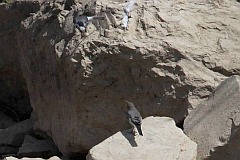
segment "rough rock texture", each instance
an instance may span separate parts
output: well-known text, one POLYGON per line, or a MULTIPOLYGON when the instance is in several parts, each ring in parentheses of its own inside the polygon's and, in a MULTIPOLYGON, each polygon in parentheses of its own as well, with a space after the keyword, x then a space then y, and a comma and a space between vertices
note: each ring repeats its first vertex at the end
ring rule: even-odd
MULTIPOLYGON (((140 0, 134 6, 129 23, 129 30, 123 31, 120 24, 123 13, 124 1, 119 1, 115 3, 103 0, 95 2, 83 1, 83 6, 88 3, 86 14, 93 14, 105 15, 107 19, 89 24, 87 37, 81 37, 78 31, 74 29, 72 11, 63 10, 62 2, 55 2, 45 3, 41 6, 40 11, 23 21, 21 33, 17 37, 21 55, 21 61, 23 73, 26 79, 34 114, 35 127, 46 131, 52 138, 63 154, 73 154, 77 152, 85 153, 92 147, 114 133, 127 127, 125 99, 131 100, 136 104, 143 117, 151 115, 168 116, 173 118, 178 123, 182 121, 187 114, 187 110, 193 108, 209 95, 213 89, 227 76, 239 73, 240 27, 239 29, 240 7, 237 1, 217 1, 213 3, 209 1, 197 1, 193 0, 185 1, 163 0, 146 1, 140 0)), ((82 7, 78 2, 75 8, 82 7)))
POLYGON ((18 152, 18 146, 19 148, 22 144, 24 140, 25 135, 30 134, 34 131, 32 129, 33 127, 32 120, 28 119, 28 120, 23 121, 16 124, 12 126, 5 129, 0 129, 0 155, 16 153, 18 152))
POLYGON ((59 152, 57 148, 52 140, 48 138, 49 139, 36 139, 36 138, 29 135, 26 135, 24 139, 24 141, 21 147, 20 147, 17 155, 19 156, 17 157, 37 157, 48 158, 59 154, 59 152))
POLYGON ((155 160, 159 159, 170 160, 195 160, 197 155, 197 147, 196 143, 190 140, 183 132, 180 128, 176 127, 174 120, 172 118, 164 117, 148 117, 143 120, 142 130, 143 129, 144 136, 134 137, 132 133, 128 130, 121 132, 115 134, 92 148, 87 156, 87 160, 121 160, 125 159, 132 160, 155 160))
POLYGON ((238 160, 240 156, 240 145, 239 141, 240 137, 240 129, 239 131, 240 122, 240 76, 232 76, 223 82, 215 89, 213 94, 209 98, 208 100, 204 102, 191 112, 189 116, 185 119, 184 126, 184 130, 187 135, 194 141, 198 144, 198 151, 197 155, 199 160, 203 159, 209 156, 208 160, 217 160, 221 159, 228 160, 238 160))
MULTIPOLYGON (((3 159, 6 160, 45 160, 41 158, 27 158, 25 157, 20 159, 13 157, 7 157, 3 159)), ((55 156, 48 159, 49 160, 61 160, 59 157, 55 156)))
POLYGON ((22 74, 21 69, 19 58, 19 46, 17 45, 17 41, 16 36, 19 32, 21 21, 25 19, 29 16, 31 12, 36 12, 39 8, 39 2, 38 4, 33 1, 31 3, 26 1, 16 1, 10 5, 2 3, 0 5, 0 112, 3 112, 14 118, 15 121, 23 120, 29 118, 32 111, 30 104, 29 97, 26 85, 26 82, 22 74), (16 114, 18 115, 16 118, 16 114), (15 113, 11 112, 14 111, 15 113))

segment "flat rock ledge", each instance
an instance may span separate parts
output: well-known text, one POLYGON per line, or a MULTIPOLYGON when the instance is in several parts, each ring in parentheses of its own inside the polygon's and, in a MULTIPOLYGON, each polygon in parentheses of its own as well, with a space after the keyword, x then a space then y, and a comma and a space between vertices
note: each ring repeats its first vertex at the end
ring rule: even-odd
POLYGON ((136 136, 134 137, 130 130, 119 132, 110 137, 99 144, 93 147, 89 152, 87 156, 87 160, 121 160, 125 159, 132 160, 150 160, 154 159, 175 160, 195 160, 197 155, 197 144, 189 139, 183 132, 180 128, 176 127, 176 125, 173 119, 168 117, 148 117, 143 120, 142 128, 144 136, 136 136))

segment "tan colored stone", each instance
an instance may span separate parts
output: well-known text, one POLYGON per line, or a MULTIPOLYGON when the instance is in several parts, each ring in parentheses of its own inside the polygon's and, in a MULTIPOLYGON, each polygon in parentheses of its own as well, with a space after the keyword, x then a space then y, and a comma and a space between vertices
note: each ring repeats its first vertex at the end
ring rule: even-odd
POLYGON ((143 120, 142 128, 143 132, 143 136, 134 137, 130 130, 119 132, 110 137, 92 148, 87 156, 87 160, 121 160, 125 159, 132 160, 155 160, 159 159, 170 160, 195 160, 196 158, 197 147, 196 143, 192 141, 184 134, 182 130, 176 127, 174 120, 170 118, 166 117, 148 117, 143 120))
POLYGON ((239 133, 240 118, 239 114, 240 110, 240 92, 240 76, 232 76, 221 83, 214 91, 208 99, 198 106, 195 110, 191 111, 189 116, 185 119, 184 126, 184 132, 194 141, 198 144, 198 155, 197 159, 201 160, 206 158, 209 160, 217 160, 221 159, 228 160, 238 160, 240 156, 239 147, 240 149, 239 140, 240 131, 239 133))
POLYGON ((207 97, 218 84, 227 76, 239 73, 239 37, 240 33, 239 26, 239 5, 234 1, 216 5, 202 1, 191 0, 183 2, 164 0, 146 1, 140 0, 133 6, 132 17, 129 22, 129 30, 119 32, 122 28, 116 24, 122 19, 124 2, 114 3, 103 0, 95 5, 92 1, 84 1, 84 4, 89 4, 89 13, 101 14, 99 8, 105 9, 106 19, 98 23, 92 23, 93 32, 89 32, 87 37, 81 37, 74 33, 72 20, 73 10, 67 16, 57 9, 53 12, 47 12, 44 5, 39 12, 24 21, 20 32, 17 37, 19 42, 21 67, 27 83, 34 114, 35 127, 42 129, 50 135, 64 155, 80 152, 85 153, 92 147, 118 131, 127 128, 125 100, 131 100, 136 104, 143 117, 151 115, 172 117, 177 123, 181 123, 188 113, 189 109, 194 108, 207 97), (115 36, 104 37, 100 34, 99 28, 106 29, 115 36), (60 13, 62 18, 57 18, 60 13))

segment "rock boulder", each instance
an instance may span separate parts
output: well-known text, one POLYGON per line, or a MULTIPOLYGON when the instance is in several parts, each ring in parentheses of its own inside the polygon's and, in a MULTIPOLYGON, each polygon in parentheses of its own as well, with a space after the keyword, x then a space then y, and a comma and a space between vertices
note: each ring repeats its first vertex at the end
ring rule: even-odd
POLYGON ((24 140, 25 135, 30 134, 33 132, 33 123, 31 119, 27 119, 29 120, 25 120, 14 125, 5 129, 0 129, 0 153, 1 155, 6 154, 18 153, 18 149, 22 144, 24 140))
POLYGON ((207 100, 201 104, 194 110, 190 114, 185 120, 184 125, 184 132, 194 141, 198 144, 198 151, 197 155, 199 160, 206 158, 210 160, 226 159, 227 160, 238 160, 240 156, 240 128, 239 130, 240 124, 240 76, 232 76, 224 81, 218 86, 207 100))
POLYGON ((53 139, 47 138, 49 139, 36 139, 36 138, 29 135, 26 135, 24 139, 24 141, 22 145, 19 149, 18 154, 17 152, 18 157, 33 157, 31 158, 37 157, 48 158, 59 154, 59 152, 57 148, 52 140, 53 139))
POLYGON ((87 156, 87 160, 121 160, 125 159, 130 160, 155 160, 159 159, 168 160, 195 160, 196 158, 197 147, 196 143, 190 140, 183 132, 180 128, 176 127, 174 120, 172 118, 164 117, 148 117, 143 120, 142 128, 144 136, 140 136, 134 137, 130 130, 119 132, 110 137, 99 144, 93 147, 89 152, 87 156))

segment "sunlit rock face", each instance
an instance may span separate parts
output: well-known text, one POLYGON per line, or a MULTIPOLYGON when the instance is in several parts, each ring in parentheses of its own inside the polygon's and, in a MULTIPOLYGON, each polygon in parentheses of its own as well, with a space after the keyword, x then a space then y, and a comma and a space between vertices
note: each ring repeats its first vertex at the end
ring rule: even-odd
POLYGON ((212 3, 189 1, 157 1, 151 2, 137 1, 132 10, 127 30, 123 30, 121 26, 125 2, 119 2, 113 3, 102 0, 95 3, 88 3, 86 14, 93 15, 103 15, 106 19, 92 22, 88 25, 86 37, 82 36, 74 26, 73 19, 77 8, 84 7, 88 0, 81 4, 76 2, 72 10, 65 10, 61 2, 55 2, 43 3, 39 11, 22 22, 21 32, 17 36, 19 46, 21 67, 28 87, 33 113, 35 127, 46 131, 52 138, 63 154, 86 153, 92 147, 118 131, 129 127, 125 114, 127 110, 125 100, 130 100, 137 106, 143 117, 151 115, 166 116, 172 117, 178 124, 188 115, 188 110, 194 108, 207 97, 217 85, 229 75, 237 74, 239 70, 238 58, 240 29, 239 28, 239 6, 237 2, 212 3))

